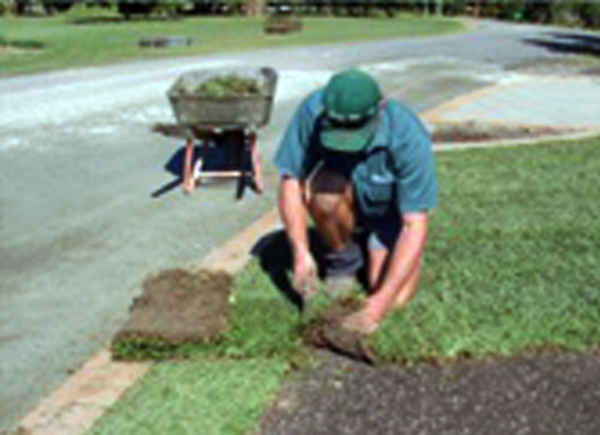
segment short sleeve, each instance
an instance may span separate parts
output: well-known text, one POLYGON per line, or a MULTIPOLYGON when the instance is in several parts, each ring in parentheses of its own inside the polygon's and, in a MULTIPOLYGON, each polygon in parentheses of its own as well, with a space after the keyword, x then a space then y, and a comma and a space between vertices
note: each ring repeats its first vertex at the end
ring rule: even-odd
POLYGON ((436 207, 437 203, 438 189, 434 156, 429 135, 420 132, 409 139, 410 142, 404 148, 405 151, 398 167, 398 176, 396 184, 397 203, 400 213, 427 211, 436 207))
POLYGON ((303 178, 306 166, 307 152, 310 144, 314 121, 314 117, 310 108, 308 98, 299 106, 291 120, 283 137, 280 142, 273 161, 275 165, 279 170, 280 174, 285 175, 289 175, 295 178, 303 178))

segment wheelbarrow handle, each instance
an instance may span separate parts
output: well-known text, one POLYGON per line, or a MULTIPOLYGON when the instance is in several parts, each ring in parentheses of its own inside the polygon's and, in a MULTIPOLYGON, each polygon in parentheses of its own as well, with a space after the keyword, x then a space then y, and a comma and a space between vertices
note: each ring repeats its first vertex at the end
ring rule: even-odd
POLYGON ((183 173, 184 177, 183 182, 183 191, 185 194, 189 194, 193 192, 195 188, 195 180, 194 180, 192 164, 194 148, 193 139, 188 135, 186 140, 185 153, 183 173))
POLYGON ((262 174, 262 162, 259 150, 257 134, 254 132, 250 132, 248 135, 251 158, 252 170, 254 175, 253 180, 254 189, 256 193, 261 194, 264 190, 264 182, 262 174))

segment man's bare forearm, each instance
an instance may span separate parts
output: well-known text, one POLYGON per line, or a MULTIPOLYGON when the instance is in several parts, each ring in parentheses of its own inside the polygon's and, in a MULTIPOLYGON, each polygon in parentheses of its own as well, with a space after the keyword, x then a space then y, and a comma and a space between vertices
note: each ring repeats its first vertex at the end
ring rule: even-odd
MULTIPOLYGON (((421 260, 427 237, 427 215, 423 213, 415 213, 405 219, 401 232, 391 254, 388 267, 381 285, 370 299, 369 304, 369 309, 379 321, 393 305, 397 301, 398 297, 403 298, 399 293, 405 286, 412 273, 419 264, 421 260)), ((406 299, 409 299, 411 295, 405 295, 406 299)))
POLYGON ((283 177, 281 181, 278 204, 281 217, 284 223, 287 235, 295 255, 299 253, 304 253, 308 251, 307 224, 305 209, 302 198, 302 192, 300 184, 298 180, 290 177, 283 177))

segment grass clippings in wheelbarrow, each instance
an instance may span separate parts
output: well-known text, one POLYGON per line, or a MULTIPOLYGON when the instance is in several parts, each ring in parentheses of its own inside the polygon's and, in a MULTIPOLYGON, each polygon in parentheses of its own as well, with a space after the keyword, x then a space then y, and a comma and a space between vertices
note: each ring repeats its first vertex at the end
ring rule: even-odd
POLYGON ((142 295, 134 299, 130 309, 130 318, 113 339, 111 349, 114 358, 131 360, 146 359, 162 359, 186 355, 180 350, 187 345, 199 345, 212 343, 227 327, 227 318, 228 300, 233 282, 231 277, 223 272, 201 271, 193 273, 181 269, 165 270, 158 275, 144 280, 142 295))
POLYGON ((208 98, 218 98, 245 97, 259 95, 261 94, 261 89, 257 81, 253 79, 240 76, 236 74, 229 74, 211 78, 201 83, 192 89, 182 81, 178 79, 173 88, 174 92, 182 96, 188 96, 208 98))

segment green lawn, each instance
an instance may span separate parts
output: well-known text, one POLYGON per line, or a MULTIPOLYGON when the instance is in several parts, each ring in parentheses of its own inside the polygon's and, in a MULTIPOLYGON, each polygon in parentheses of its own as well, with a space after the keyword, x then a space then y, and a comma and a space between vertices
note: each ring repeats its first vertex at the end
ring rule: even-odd
POLYGON ((288 367, 287 363, 279 359, 273 358, 268 360, 256 359, 222 361, 218 362, 203 361, 164 363, 155 365, 139 384, 130 389, 123 400, 106 414, 88 433, 96 435, 104 434, 109 435, 147 434, 166 435, 180 434, 185 435, 198 434, 215 435, 247 433, 255 427, 264 408, 274 397, 288 367))
MULTIPOLYGON (((597 194, 600 177, 600 138, 586 140, 507 148, 455 151, 436 154, 440 187, 440 206, 432 216, 431 229, 420 290, 408 306, 389 317, 371 341, 382 362, 414 363, 424 361, 512 354, 528 350, 555 349, 586 350, 600 345, 600 279, 597 270, 600 259, 600 205, 597 194)), ((253 261, 237 279, 230 315, 232 327, 218 343, 201 349, 196 360, 185 363, 161 363, 98 424, 92 433, 153 434, 187 434, 182 422, 193 424, 188 410, 210 408, 209 424, 215 434, 229 422, 231 398, 242 404, 234 428, 251 428, 260 413, 257 409, 267 405, 283 376, 285 361, 302 365, 299 355, 307 356, 299 336, 304 324, 296 309, 282 295, 257 262, 253 261), (251 380, 258 386, 242 389, 232 378, 232 372, 251 380)))
MULTIPOLYGON (((450 359, 462 356, 505 355, 529 349, 550 348, 581 349, 600 344, 600 275, 596 272, 600 259, 600 205, 597 192, 600 176, 600 139, 586 141, 495 149, 457 151, 436 154, 440 189, 440 206, 433 214, 420 289, 407 308, 388 317, 372 341, 380 360, 391 362, 412 362, 450 359)), ((234 327, 220 346, 237 356, 282 355, 299 346, 298 333, 304 322, 280 295, 272 282, 255 261, 239 278, 231 316, 234 327)))
POLYGON ((491 149, 437 154, 437 160, 441 189, 440 207, 433 216, 421 288, 416 297, 406 309, 390 317, 375 339, 377 352, 385 361, 405 360, 412 361, 498 354, 507 355, 529 349, 558 348, 579 350, 600 345, 600 275, 596 272, 600 259, 600 204, 597 200, 600 164, 600 139, 504 149, 491 149))
POLYGON ((459 21, 450 19, 427 18, 405 15, 393 19, 383 18, 358 19, 352 18, 304 18, 304 31, 284 36, 268 36, 262 31, 263 18, 230 17, 188 18, 173 21, 157 20, 146 20, 91 22, 84 24, 72 24, 83 15, 86 20, 89 14, 77 10, 66 14, 48 18, 0 18, 0 36, 10 43, 23 45, 29 42, 43 45, 43 49, 27 50, 3 50, 0 43, 0 75, 8 75, 104 64, 128 60, 193 55, 221 52, 234 52, 259 48, 304 45, 400 37, 412 37, 461 31, 465 28, 459 21), (193 46, 163 49, 138 48, 137 42, 143 37, 160 35, 183 35, 193 38, 193 46))

